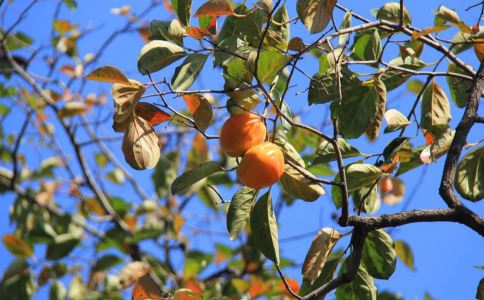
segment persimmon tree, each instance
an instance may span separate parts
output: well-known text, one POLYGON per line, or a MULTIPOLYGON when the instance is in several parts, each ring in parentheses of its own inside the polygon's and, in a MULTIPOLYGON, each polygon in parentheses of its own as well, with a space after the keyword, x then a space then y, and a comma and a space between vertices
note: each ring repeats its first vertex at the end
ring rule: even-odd
MULTIPOLYGON (((60 16, 63 9, 77 10, 75 0, 58 1, 53 16, 51 40, 33 43, 30 36, 16 29, 38 2, 28 3, 11 24, 2 25, 0 36, 1 149, 0 192, 15 196, 9 215, 15 231, 3 235, 3 244, 16 258, 4 273, 0 285, 1 299, 30 299, 42 285, 50 284, 49 299, 118 299, 128 295, 134 299, 200 299, 253 297, 319 299, 334 291, 335 299, 400 299, 396 294, 378 292, 374 279, 391 279, 398 258, 413 269, 413 255, 407 242, 392 240, 391 229, 413 223, 455 222, 484 237, 484 220, 465 205, 484 199, 484 149, 479 141, 468 140, 469 133, 484 122, 478 111, 484 83, 484 35, 479 24, 484 12, 482 2, 462 10, 476 21, 467 25, 456 11, 442 4, 429 14, 428 28, 412 27, 412 17, 403 0, 384 4, 371 12, 357 12, 335 0, 257 1, 234 3, 225 0, 193 1, 189 0, 153 1, 140 13, 135 13, 127 6, 111 10, 125 20, 125 26, 107 36, 94 52, 81 57, 81 39, 96 30, 74 24, 60 16), (293 201, 332 202, 335 218, 316 233, 305 258, 301 258, 301 278, 289 278, 284 270, 295 263, 280 255, 277 219, 282 209, 290 211, 293 201), (406 200, 405 183, 400 176, 438 160, 445 160, 438 194, 446 208, 412 209, 380 214, 379 205, 392 205, 406 200), (193 202, 205 203, 211 215, 223 215, 226 223, 225 243, 215 244, 213 253, 194 248, 189 241, 198 233, 184 234, 185 208, 193 202), (136 30, 144 40, 138 60, 130 62, 140 73, 130 77, 102 54, 118 36, 136 30), (414 92, 413 101, 404 111, 388 100, 404 87, 414 92), (164 7, 172 17, 170 21, 147 18, 154 9, 164 7), (464 61, 460 53, 473 50, 481 64, 464 61), (421 57, 422 51, 432 52, 436 60, 426 63, 421 57), (450 126, 451 115, 462 115, 456 127, 450 126), (354 143, 369 143, 365 154, 354 143), (101 136, 99 128, 111 131, 111 135, 101 136), (45 75, 35 71, 40 64, 45 75), (307 116, 316 111, 318 118, 307 116), (102 91, 112 88, 109 96, 102 91), (87 92, 95 85, 97 92, 87 92)), ((484 284, 481 280, 476 297, 484 299, 484 284)), ((9 4, 0 2, 0 9, 9 14, 9 4)))

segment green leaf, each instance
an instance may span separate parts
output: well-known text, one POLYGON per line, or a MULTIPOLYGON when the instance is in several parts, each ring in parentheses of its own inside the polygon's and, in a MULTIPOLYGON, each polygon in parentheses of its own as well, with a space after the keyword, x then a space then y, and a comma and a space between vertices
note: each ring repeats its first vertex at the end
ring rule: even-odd
MULTIPOLYGON (((316 152, 315 157, 313 164, 318 164, 325 163, 336 160, 336 156, 334 148, 332 144, 324 139, 319 146, 316 152)), ((342 138, 338 138, 337 143, 340 150, 343 158, 355 157, 365 155, 356 148, 349 144, 346 140, 342 138)))
POLYGON ((194 278, 201 273, 203 269, 207 267, 210 263, 214 255, 204 253, 200 251, 195 250, 187 253, 186 255, 184 269, 183 278, 186 280, 194 278))
POLYGON ((403 128, 411 124, 408 120, 402 113, 395 109, 390 109, 385 112, 384 117, 388 125, 387 126, 384 130, 384 133, 387 133, 395 131, 403 128))
POLYGON ((363 187, 353 192, 352 196, 355 208, 360 207, 363 201, 362 211, 369 214, 374 212, 378 207, 378 184, 371 186, 363 187))
POLYGON ((207 55, 195 53, 188 55, 181 65, 176 68, 171 80, 172 85, 174 89, 184 91, 188 89, 198 77, 207 59, 207 55))
POLYGON ((181 25, 180 20, 165 21, 153 20, 150 24, 150 31, 151 33, 150 40, 158 40, 171 41, 179 45, 183 45, 183 37, 186 33, 186 31, 181 25))
POLYGON ((202 179, 207 177, 215 173, 219 172, 224 171, 223 167, 217 162, 209 161, 204 163, 200 164, 191 170, 187 171, 177 178, 173 182, 171 186, 171 190, 172 194, 182 194, 189 187, 202 179))
MULTIPOLYGON (((337 83, 337 78, 334 72, 330 71, 324 74, 315 74, 311 79, 308 94, 308 105, 324 103, 334 100, 339 99, 339 91, 337 83)), ((351 93, 355 86, 360 86, 361 82, 357 77, 358 76, 346 67, 342 67, 340 71, 341 93, 343 98, 350 93, 351 93)))
POLYGON ((161 156, 159 161, 153 173, 152 178, 157 194, 160 198, 164 198, 168 196, 172 182, 177 178, 177 172, 179 168, 180 162, 180 157, 178 151, 174 151, 165 154, 161 156))
POLYGON ((457 171, 455 181, 455 188, 463 198, 471 201, 476 202, 484 198, 484 147, 480 147, 473 150, 466 154, 459 163, 457 167, 457 171))
POLYGON ((32 268, 25 260, 15 259, 8 267, 4 274, 1 282, 0 283, 0 299, 19 300, 32 299, 32 295, 36 292, 36 284, 34 280, 33 275, 29 268, 32 268))
POLYGON ((396 254, 401 261, 408 267, 413 270, 415 270, 414 260, 414 256, 412 250, 408 244, 404 241, 402 240, 399 240, 395 241, 395 248, 396 254))
POLYGON ((332 117, 338 117, 338 128, 341 135, 346 138, 358 138, 365 132, 375 117, 378 110, 381 89, 377 88, 376 83, 369 81, 371 82, 366 82, 359 86, 353 86, 352 91, 344 95, 341 103, 335 102, 332 103, 331 108, 332 117))
POLYGON ((138 60, 138 69, 141 74, 146 75, 146 74, 158 71, 186 55, 183 49, 179 46, 170 42, 166 41, 155 40, 149 42, 141 49, 140 54, 138 60))
POLYGON ((108 270, 109 269, 124 262, 124 260, 117 256, 112 254, 108 254, 103 256, 98 259, 92 268, 92 272, 96 272, 108 270))
MULTIPOLYGON (((351 25, 352 16, 351 11, 348 11, 344 14, 342 22, 339 29, 341 32, 341 30, 349 28, 351 25)), ((345 41, 348 34, 343 34, 339 36, 338 41, 338 42, 341 46, 345 41)))
POLYGON ((390 142, 384 149, 383 154, 385 162, 390 162, 393 160, 394 156, 398 154, 400 162, 405 162, 410 160, 413 156, 412 149, 410 145, 408 137, 397 137, 390 142))
POLYGON ((285 56, 279 51, 275 49, 271 49, 267 50, 260 51, 257 70, 257 75, 260 81, 269 84, 271 84, 277 74, 285 66, 287 61, 287 57, 285 56))
POLYGON ((289 16, 285 5, 282 5, 276 12, 274 15, 273 20, 266 34, 264 42, 264 46, 269 47, 273 47, 277 49, 286 50, 289 42, 290 34, 290 27, 289 16))
POLYGON ((316 177, 308 171, 304 169, 304 173, 308 173, 306 176, 301 174, 302 173, 290 165, 286 164, 285 166, 285 170, 282 176, 279 181, 280 184, 284 193, 294 199, 299 199, 310 202, 316 201, 318 198, 326 193, 324 188, 320 184, 307 178, 312 178, 316 177))
POLYGON ((313 34, 318 33, 324 30, 330 21, 333 14, 333 10, 336 4, 336 0, 298 0, 296 7, 299 18, 303 21, 304 26, 313 34))
POLYGON ((179 19, 183 25, 188 26, 190 23, 191 8, 192 2, 191 0, 171 0, 172 5, 179 19))
MULTIPOLYGON (((472 86, 472 81, 459 78, 451 76, 445 76, 450 90, 451 97, 453 101, 457 107, 461 108, 465 107, 467 100, 469 97, 469 92, 472 86)), ((463 70, 452 63, 449 63, 448 68, 448 73, 456 73, 465 75, 469 75, 463 70)))
POLYGON ((269 259, 278 265, 279 261, 278 231, 276 219, 272 207, 272 202, 270 192, 266 192, 255 204, 250 216, 250 224, 252 235, 252 239, 257 248, 269 259))
POLYGON ((420 158, 420 155, 422 151, 426 148, 426 145, 423 145, 411 150, 413 151, 412 152, 410 157, 408 161, 400 164, 396 174, 396 176, 398 176, 407 172, 413 169, 422 165, 423 163, 420 158))
POLYGON ((441 4, 435 12, 435 16, 434 25, 436 26, 446 24, 444 23, 449 22, 455 24, 456 24, 460 23, 460 19, 457 13, 453 10, 446 7, 442 5, 441 4))
POLYGON ((396 257, 395 246, 390 236, 382 229, 380 229, 369 232, 364 244, 362 260, 366 267, 369 274, 376 278, 383 279, 387 279, 392 275, 395 270, 396 264, 396 257))
POLYGON ((73 235, 75 234, 67 233, 58 236, 55 238, 55 242, 48 245, 46 253, 46 258, 50 260, 57 260, 62 258, 68 255, 78 245, 80 241, 80 237, 73 235))
POLYGON ((349 192, 355 191, 363 187, 368 186, 372 184, 379 178, 383 175, 383 172, 377 167, 373 165, 367 164, 356 163, 349 166, 346 171, 347 184, 349 192))
MULTIPOLYGON (((267 15, 264 13, 263 17, 258 13, 253 12, 247 8, 245 4, 241 4, 234 9, 235 13, 244 17, 234 16, 227 16, 218 35, 219 46, 225 46, 221 48, 226 48, 229 43, 230 45, 227 50, 231 52, 235 52, 238 49, 237 44, 243 41, 247 41, 247 44, 253 47, 258 47, 262 34, 262 25, 267 15)), ((223 53, 219 51, 215 51, 215 56, 223 53)), ((229 54, 228 57, 232 57, 234 56, 229 54)), ((215 65, 218 65, 216 61, 215 65)))
POLYGON ((473 40, 473 36, 470 34, 459 31, 453 37, 451 41, 451 44, 452 48, 450 48, 450 52, 456 54, 460 53, 468 49, 473 47, 474 43, 473 40))
MULTIPOLYGON (((410 78, 412 76, 407 72, 390 68, 388 68, 381 77, 381 79, 385 84, 387 91, 390 91, 398 87, 410 78)), ((417 71, 421 69, 427 65, 421 60, 418 58, 408 56, 404 59, 400 57, 394 59, 389 62, 389 65, 412 70, 417 71)))
MULTIPOLYGON (((353 54, 356 60, 365 61, 378 60, 381 54, 382 50, 381 40, 379 35, 378 30, 375 29, 363 34, 356 37, 356 41, 353 47, 353 54)), ((374 63, 373 66, 377 66, 374 63)))
POLYGON ((208 100, 204 97, 198 94, 184 94, 183 98, 194 118, 194 122, 198 130, 204 132, 208 127, 212 121, 213 117, 213 111, 212 106, 208 100))
POLYGON ((2 239, 3 243, 10 253, 18 257, 23 258, 31 257, 33 254, 33 250, 32 246, 18 236, 11 234, 5 234, 2 239))
POLYGON ((85 78, 90 80, 103 82, 116 83, 120 84, 129 85, 131 84, 126 76, 122 71, 115 67, 111 66, 104 66, 99 68, 98 68, 93 71, 88 75, 85 78))
POLYGON ((67 291, 63 283, 59 281, 56 280, 52 282, 51 285, 49 292, 49 300, 63 300, 65 299, 67 295, 67 291))
MULTIPOLYGON (((383 5, 380 9, 379 7, 378 11, 376 15, 376 18, 380 20, 386 20, 391 22, 398 23, 400 22, 400 3, 396 2, 390 2, 383 5)), ((404 6, 403 17, 403 25, 407 25, 411 23, 411 18, 407 9, 404 6)))
POLYGON ((229 208, 227 214, 227 228, 230 235, 230 240, 235 240, 243 229, 244 229, 250 216, 251 209, 257 195, 258 191, 247 187, 241 187, 234 195, 230 203, 229 208))
POLYGON ((450 110, 450 106, 449 102, 445 93, 439 85, 433 79, 432 81, 424 92, 422 100, 420 127, 434 134, 442 133, 442 129, 443 130, 447 129, 451 118, 450 110))
POLYGON ((377 289, 374 283, 374 278, 369 275, 361 263, 354 278, 351 282, 341 286, 336 289, 336 300, 377 300, 377 289))
POLYGON ((305 167, 305 163, 299 152, 287 139, 285 135, 279 131, 276 135, 274 143, 278 145, 281 149, 283 152, 285 161, 290 161, 297 165, 302 167, 304 168, 305 167))

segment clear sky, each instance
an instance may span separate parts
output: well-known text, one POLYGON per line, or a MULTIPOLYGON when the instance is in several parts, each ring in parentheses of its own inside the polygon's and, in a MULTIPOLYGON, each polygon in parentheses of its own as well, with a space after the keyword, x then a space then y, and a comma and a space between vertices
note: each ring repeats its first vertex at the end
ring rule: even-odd
MULTIPOLYGON (((394 240, 402 239, 410 245, 414 252, 416 269, 412 271, 398 261, 396 272, 388 281, 376 280, 378 288, 399 292, 407 299, 422 299, 427 291, 437 299, 473 299, 480 279, 484 276, 484 272, 473 267, 484 265, 484 241, 478 234, 461 225, 453 223, 411 224, 395 229, 391 233, 394 240)), ((79 0, 79 7, 75 12, 63 7, 61 18, 95 30, 80 42, 80 56, 96 51, 103 40, 114 30, 121 28, 126 20, 121 16, 115 16, 110 13, 111 8, 130 4, 136 13, 142 10, 152 1, 79 0)), ((322 227, 329 226, 339 228, 329 215, 335 210, 330 197, 326 195, 313 203, 298 201, 284 211, 279 219, 279 235, 281 239, 316 231, 322 227)), ((215 232, 210 236, 202 234, 192 239, 190 246, 210 250, 214 241, 231 245, 225 227, 225 215, 223 211, 216 214, 214 221, 204 222, 204 217, 213 213, 203 208, 201 201, 192 201, 185 212, 187 223, 183 231, 189 236, 193 228, 205 228, 215 232)), ((409 208, 444 208, 445 204, 437 193, 444 162, 442 158, 439 162, 428 166, 424 177, 420 177, 423 167, 402 176, 407 186, 407 193, 418 185, 418 190, 409 208)), ((136 71, 137 56, 143 43, 137 32, 131 32, 118 37, 105 52, 98 65, 114 65, 125 71, 128 76, 144 82, 148 80, 136 71)), ((476 0, 446 1, 427 0, 423 1, 407 0, 406 4, 413 19, 413 25, 420 28, 434 25, 432 11, 440 4, 456 9, 460 17, 470 24, 474 24, 478 14, 476 9, 465 13, 465 8, 477 2, 476 0)), ((40 0, 18 28, 33 37, 35 47, 48 43, 55 1, 40 0)), ((308 81, 299 80, 296 87, 289 92, 289 104, 297 111, 301 109, 308 110, 305 121, 315 124, 323 117, 326 106, 307 107, 306 94, 296 95, 297 91, 305 90, 308 81)), ((308 237, 286 242, 282 241, 280 245, 282 256, 288 257, 301 264, 313 237, 308 237)), ((388 108, 396 108, 406 114, 415 97, 403 87, 388 94, 388 108)), ((204 69, 205 74, 193 87, 222 88, 221 70, 213 70, 208 62, 204 69)), ((370 9, 380 7, 386 1, 356 1, 344 0, 338 2, 371 19, 370 9)), ((11 196, 2 196, 0 215, 0 235, 12 232, 13 228, 8 224, 8 208, 13 200, 11 196)), ((2 24, 10 25, 30 1, 14 0, 8 7, 2 24)), ((362 138, 354 143, 363 153, 375 153, 395 136, 390 135, 373 144, 362 138)), ((154 192, 151 182, 151 171, 136 172, 136 176, 150 193, 154 192)), ((0 244, 0 271, 4 270, 13 258, 0 244)), ((310 75, 318 71, 315 58, 308 58, 301 65, 310 75)), ((170 17, 161 5, 147 18, 165 20, 170 17)), ((473 52, 469 50, 462 54, 463 59, 477 69, 478 63, 473 52)), ((426 49, 421 57, 428 63, 437 61, 441 56, 426 49)), ((86 91, 106 90, 109 95, 110 84, 90 83, 86 91)), ((476 125, 469 138, 471 142, 483 138, 482 126, 476 125)), ((156 79, 170 78, 176 64, 155 74, 156 79)), ((399 212, 406 201, 396 206, 383 206, 378 213, 399 212)), ((309 36, 299 24, 291 27, 291 36, 309 36)), ((474 204, 464 200, 465 204, 482 216, 484 209, 482 202, 474 204)), ((99 136, 114 136, 109 123, 99 128, 99 136)), ((453 126, 457 123, 463 111, 452 105, 453 126)), ((45 74, 44 64, 33 65, 30 71, 37 74, 45 74)), ((285 270, 289 276, 300 279, 300 267, 285 270)), ((287 4, 290 17, 296 16, 295 1, 288 0, 287 4)), ((392 49, 384 56, 387 61, 399 55, 392 49)), ((26 152, 37 158, 43 155, 37 149, 30 149, 26 152)), ((18 119, 9 118, 6 125, 18 127, 18 119)), ((224 199, 231 199, 234 190, 223 190, 224 199)), ((45 299, 47 291, 45 286, 35 299, 45 299)), ((121 158, 120 144, 109 144, 121 158)), ((439 79, 441 85, 450 97, 445 80, 439 79)), ((38 246, 35 253, 42 258, 44 250, 38 246)), ((103 114, 109 113, 111 109, 110 98, 103 114)), ((344 248, 348 241, 344 239, 338 243, 338 247, 344 248)), ((337 21, 341 19, 342 13, 336 10, 337 21)), ((194 8, 198 7, 203 1, 194 1, 194 8)), ((117 195, 126 194, 125 190, 117 190, 117 195)), ((155 253, 151 245, 147 244, 146 249, 155 253)), ((211 148, 215 150, 217 142, 211 142, 211 148)), ((62 204, 74 208, 74 203, 62 204)), ((446 70, 445 62, 440 69, 446 70)), ((216 134, 216 125, 211 130, 216 134)), ((5 3, 0 10, 5 10, 5 3)), ((226 116, 219 112, 218 116, 226 116)), ((312 35, 309 40, 316 38, 312 35)), ((349 229, 340 229, 344 232, 349 229)))

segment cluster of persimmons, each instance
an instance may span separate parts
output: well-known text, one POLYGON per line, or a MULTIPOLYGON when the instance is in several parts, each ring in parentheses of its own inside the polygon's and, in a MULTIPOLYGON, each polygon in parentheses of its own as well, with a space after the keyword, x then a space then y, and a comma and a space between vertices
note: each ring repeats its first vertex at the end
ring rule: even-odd
POLYGON ((265 142, 267 134, 267 129, 261 118, 256 114, 249 112, 243 112, 232 116, 224 123, 221 130, 220 137, 220 142, 221 148, 228 156, 235 157, 243 156, 236 170, 239 180, 246 186, 254 189, 258 189, 269 186, 277 182, 284 172, 284 156, 282 151, 278 145, 270 142, 265 142))

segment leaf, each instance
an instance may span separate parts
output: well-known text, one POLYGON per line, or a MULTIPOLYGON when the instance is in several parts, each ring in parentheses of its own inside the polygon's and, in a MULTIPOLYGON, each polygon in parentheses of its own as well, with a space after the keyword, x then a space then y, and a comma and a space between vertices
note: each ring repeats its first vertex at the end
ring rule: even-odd
POLYGON ((359 86, 353 86, 352 91, 349 93, 344 95, 341 103, 335 102, 332 103, 331 108, 332 117, 338 117, 338 128, 341 135, 345 138, 357 138, 363 134, 371 123, 374 118, 379 106, 381 89, 377 87, 373 81, 368 81, 359 86))
POLYGON ((192 0, 171 0, 172 5, 180 21, 183 25, 187 26, 190 24, 190 20, 191 10, 192 0))
POLYGON ((67 291, 63 283, 59 281, 56 280, 52 282, 51 285, 49 292, 49 300, 63 300, 65 299, 67 295, 67 291))
POLYGON ((346 171, 347 184, 349 192, 354 191, 358 189, 372 184, 379 178, 383 175, 382 171, 377 167, 373 165, 368 164, 354 163, 349 166, 346 171))
POLYGON ((460 23, 460 19, 458 15, 455 11, 448 8, 442 5, 441 4, 435 13, 435 18, 434 25, 441 25, 447 23, 445 22, 449 22, 455 24, 456 24, 460 23))
POLYGON ((438 25, 431 27, 427 27, 422 30, 423 31, 417 32, 419 31, 414 31, 412 34, 412 39, 417 39, 421 37, 432 33, 436 33, 441 32, 451 27, 450 25, 438 25))
POLYGON ((305 163, 303 159, 295 147, 290 143, 289 142, 284 134, 279 131, 279 132, 276 133, 276 137, 275 138, 274 143, 279 146, 283 152, 285 161, 290 161, 297 165, 302 167, 305 168, 305 163))
MULTIPOLYGON (((326 193, 325 190, 319 183, 312 181, 302 174, 296 169, 287 163, 285 166, 285 170, 282 176, 279 181, 284 192, 287 195, 294 199, 300 199, 306 201, 312 202, 317 200, 318 198, 326 193)), ((315 177, 309 171, 305 171, 312 177, 315 177)))
POLYGON ((351 282, 341 286, 336 289, 336 300, 377 300, 377 289, 374 283, 374 278, 369 275, 361 263, 355 275, 355 276, 351 282))
POLYGON ((31 257, 33 254, 33 250, 32 246, 19 237, 15 235, 11 234, 7 234, 3 236, 2 240, 5 246, 8 250, 9 252, 18 257, 23 258, 31 257))
POLYGON ((188 171, 184 173, 177 178, 173 182, 171 186, 171 190, 172 194, 180 194, 184 192, 184 190, 202 179, 207 177, 215 173, 219 172, 224 171, 220 163, 212 161, 208 161, 203 163, 188 171))
POLYGON ((213 112, 211 104, 207 100, 207 99, 202 96, 198 94, 184 94, 183 98, 188 107, 189 111, 193 114, 195 124, 200 131, 204 132, 208 127, 212 121, 213 116, 213 112))
POLYGON ((177 172, 180 165, 180 156, 178 151, 174 151, 165 154, 161 156, 159 161, 153 173, 152 178, 153 183, 158 197, 163 198, 167 197, 169 195, 170 189, 172 183, 177 177, 177 172))
POLYGON ((142 170, 148 168, 154 168, 160 159, 160 142, 158 136, 151 125, 147 121, 140 117, 136 117, 130 121, 126 130, 123 140, 122 149, 126 161, 133 169, 142 170))
POLYGON ((312 33, 318 33, 324 30, 330 21, 333 14, 333 10, 336 4, 336 0, 298 0, 296 7, 299 18, 303 21, 304 26, 312 33))
POLYGON ((481 280, 479 282, 476 293, 476 299, 482 300, 483 298, 484 300, 484 278, 481 278, 481 280))
POLYGON ((378 30, 374 29, 369 31, 369 33, 361 34, 355 38, 355 43, 353 47, 353 54, 356 59, 362 61, 369 61, 378 60, 381 54, 382 50, 381 40, 379 35, 378 30))
POLYGON ((362 260, 366 267, 369 274, 376 278, 383 279, 387 279, 392 275, 395 270, 396 264, 396 257, 395 246, 390 236, 382 229, 379 229, 369 232, 364 244, 362 260))
POLYGON ((304 280, 299 291, 299 296, 304 296, 308 294, 317 288, 330 281, 333 277, 336 270, 339 264, 339 259, 335 258, 331 259, 328 259, 325 263, 320 273, 319 277, 315 279, 312 285, 308 280, 304 280))
MULTIPOLYGON (((324 74, 315 74, 311 79, 308 94, 308 105, 324 103, 334 100, 339 99, 340 94, 339 93, 337 78, 335 72, 330 70, 324 74)), ((342 67, 340 71, 341 94, 342 98, 351 93, 356 86, 360 86, 361 82, 357 77, 358 76, 346 67, 342 67)))
POLYGON ((93 272, 105 271, 111 269, 111 268, 124 262, 124 260, 117 256, 112 254, 108 254, 103 256, 98 259, 94 265, 91 270, 93 272))
POLYGON ((290 27, 289 16, 285 5, 282 5, 275 13, 273 17, 273 21, 270 26, 266 34, 264 42, 265 47, 272 47, 286 51, 288 46, 290 35, 290 27))
POLYGON ((455 188, 463 198, 471 201, 476 202, 484 198, 484 147, 480 147, 473 150, 466 154, 459 163, 457 167, 457 171, 455 179, 455 188))
POLYGON ((198 77, 207 59, 207 55, 195 53, 188 55, 181 65, 176 68, 171 80, 172 85, 174 89, 184 91, 188 89, 198 77))
MULTIPOLYGON (((391 22, 398 23, 400 22, 400 4, 397 2, 390 2, 385 4, 380 8, 378 10, 376 16, 377 19, 382 20, 386 20, 391 22)), ((411 24, 412 20, 406 7, 404 7, 403 16, 403 25, 406 25, 411 24)))
MULTIPOLYGON (((324 139, 319 146, 316 152, 315 157, 313 164, 325 163, 336 160, 336 154, 332 144, 324 139)), ((358 149, 349 144, 346 140, 342 138, 338 138, 337 143, 340 150, 343 158, 355 157, 363 155, 358 149)))
POLYGON ((167 41, 154 40, 149 42, 141 49, 138 60, 138 69, 141 74, 146 75, 146 74, 158 71, 167 66, 186 55, 182 47, 167 41))
POLYGON ((126 129, 129 122, 134 114, 135 107, 139 100, 146 90, 145 86, 139 82, 132 79, 129 86, 125 85, 117 84, 113 84, 111 92, 114 102, 115 111, 113 117, 113 129, 118 132, 124 132, 126 129))
POLYGON ((224 0, 208 0, 197 10, 194 16, 196 17, 211 16, 209 17, 229 16, 234 14, 234 12, 228 2, 224 0))
POLYGON ((399 179, 399 178, 392 177, 390 178, 392 187, 391 191, 384 194, 382 199, 383 203, 390 205, 395 205, 401 202, 405 194, 406 190, 404 182, 399 179))
MULTIPOLYGON (((469 92, 472 86, 472 81, 467 80, 459 78, 452 76, 445 76, 450 90, 451 98, 457 107, 461 108, 465 107, 467 100, 469 97, 469 92)), ((456 73, 460 74, 467 75, 467 73, 459 67, 452 63, 448 63, 448 73, 456 73)))
POLYGON ((140 117, 147 121, 149 125, 154 126, 158 125, 164 122, 171 120, 171 116, 162 110, 151 104, 150 103, 140 102, 135 107, 135 114, 140 117))
POLYGON ((278 233, 277 222, 272 207, 271 192, 267 192, 255 204, 250 215, 250 226, 252 234, 252 239, 257 249, 261 251, 267 258, 271 260, 278 266, 280 261, 279 256, 278 233))
POLYGON ((134 287, 132 291, 132 300, 158 299, 162 299, 162 291, 155 281, 152 278, 150 274, 147 274, 139 278, 134 287))
POLYGON ((385 112, 384 117, 388 125, 384 130, 385 134, 386 133, 392 132, 403 128, 411 124, 408 120, 402 113, 395 109, 390 109, 385 112))
POLYGON ((67 102, 64 106, 57 111, 57 115, 62 119, 67 118, 86 113, 87 111, 87 107, 84 102, 74 101, 70 101, 72 102, 67 102))
POLYGON ((123 72, 117 68, 112 66, 105 66, 98 68, 93 71, 88 75, 85 78, 90 80, 97 81, 115 83, 127 85, 128 85, 132 84, 130 82, 123 72))
MULTIPOLYGON (((388 92, 398 87, 406 81, 412 76, 407 72, 403 71, 389 67, 383 74, 381 77, 381 79, 385 84, 387 91, 388 92)), ((405 57, 405 59, 399 57, 390 61, 388 65, 412 70, 417 71, 421 69, 427 65, 417 57, 405 57)))
MULTIPOLYGON (((351 11, 348 11, 344 14, 343 19, 339 28, 340 31, 346 29, 350 27, 351 25, 352 16, 351 11)), ((338 43, 341 45, 344 43, 348 35, 349 34, 341 34, 338 39, 338 43)))
POLYGON ((123 267, 119 274, 119 282, 123 288, 131 286, 150 271, 150 267, 147 263, 139 261, 134 261, 129 263, 123 267))
POLYGON ((412 250, 408 244, 404 241, 402 240, 399 240, 395 241, 395 248, 396 254, 401 261, 408 267, 413 270, 415 270, 414 261, 414 256, 412 250))
POLYGON ((433 79, 432 81, 424 92, 422 100, 421 116, 420 127, 432 133, 437 134, 443 130, 448 128, 449 122, 451 118, 449 102, 445 93, 439 85, 433 79))
POLYGON ((204 253, 200 251, 195 250, 187 253, 186 256, 184 268, 183 273, 183 280, 193 279, 197 277, 201 273, 203 269, 209 265, 214 255, 204 253))
POLYGON ((118 184, 122 184, 125 180, 125 176, 123 170, 119 168, 116 168, 106 174, 107 179, 112 182, 118 184))
POLYGON ((77 247, 80 241, 80 237, 83 233, 71 233, 71 232, 56 236, 54 243, 48 245, 46 253, 46 258, 50 260, 58 260, 63 258, 73 251, 75 247, 77 247))
POLYGON ((244 229, 249 218, 252 206, 257 196, 258 191, 244 186, 235 193, 230 203, 227 214, 227 228, 230 235, 230 240, 235 240, 243 229, 244 229))
POLYGON ((303 265, 302 270, 303 279, 308 280, 312 284, 320 275, 327 258, 337 241, 341 238, 341 234, 333 228, 326 227, 321 229, 313 240, 311 244, 310 248, 306 255, 303 265))
POLYGON ((276 76, 286 64, 288 58, 282 54, 279 50, 274 49, 265 50, 261 51, 258 59, 257 76, 261 82, 271 84, 276 76))
POLYGON ((375 85, 377 92, 378 97, 377 110, 371 122, 366 131, 366 133, 370 140, 371 141, 375 140, 379 135, 382 121, 386 109, 387 95, 386 88, 384 84, 381 80, 375 80, 375 85))
POLYGON ((150 31, 151 33, 150 40, 158 40, 171 41, 179 45, 183 45, 183 37, 187 32, 182 26, 179 20, 175 19, 171 21, 165 21, 153 20, 150 24, 150 31))
POLYGON ((378 185, 370 186, 363 187, 353 192, 352 196, 355 208, 361 207, 363 212, 370 214, 375 212, 379 208, 378 189, 378 185))
POLYGON ((84 296, 87 292, 87 288, 82 281, 81 277, 79 275, 75 275, 77 276, 74 276, 69 285, 69 290, 68 288, 67 296, 69 300, 83 300, 84 296))

